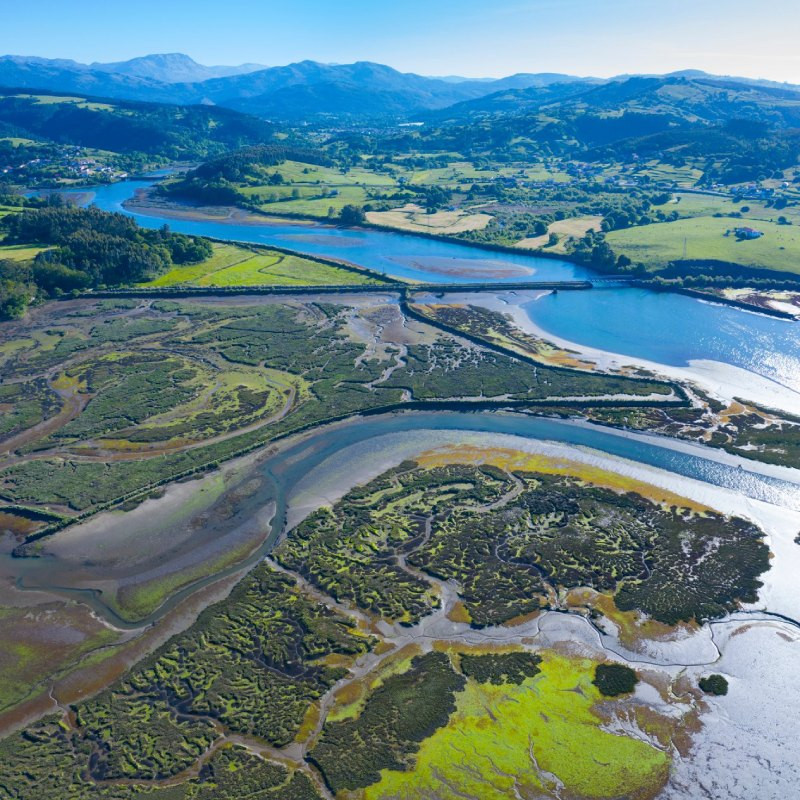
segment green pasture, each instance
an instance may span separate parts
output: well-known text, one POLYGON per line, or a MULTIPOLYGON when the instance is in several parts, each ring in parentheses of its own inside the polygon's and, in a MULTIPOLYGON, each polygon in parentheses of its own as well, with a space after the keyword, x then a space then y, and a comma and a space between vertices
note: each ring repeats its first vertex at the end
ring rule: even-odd
MULTIPOLYGON (((0 260, 23 261, 28 261, 33 259, 36 255, 49 248, 24 245, 0 245, 0 260)), ((19 209, 8 208, 8 211, 13 212, 19 209)), ((5 210, 0 206, 0 214, 5 210)))
POLYGON ((622 254, 655 270, 665 267, 669 262, 686 258, 690 260, 715 260, 729 262, 748 267, 800 273, 800 225, 785 225, 748 218, 740 219, 726 217, 698 216, 667 223, 660 223, 609 232, 607 240, 615 252, 622 254), (738 241, 732 230, 741 226, 753 227, 765 234, 759 239, 738 241))
POLYGON ((375 282, 370 277, 312 260, 271 250, 215 243, 213 257, 199 264, 177 267, 142 286, 153 288, 179 286, 216 287, 267 285, 310 285, 361 284, 375 282))

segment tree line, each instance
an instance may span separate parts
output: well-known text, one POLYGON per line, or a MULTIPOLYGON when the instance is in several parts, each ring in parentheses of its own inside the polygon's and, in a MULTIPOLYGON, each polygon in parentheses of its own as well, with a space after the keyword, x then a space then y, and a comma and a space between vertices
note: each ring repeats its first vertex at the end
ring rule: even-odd
POLYGON ((84 209, 67 205, 56 196, 43 207, 27 209, 7 216, 2 223, 8 244, 37 245, 47 247, 30 262, 0 262, 0 316, 19 317, 34 298, 59 296, 66 292, 110 286, 120 286, 149 280, 176 265, 195 263, 208 259, 213 253, 210 241, 171 232, 167 226, 154 230, 142 229, 133 219, 122 214, 105 212, 95 207, 84 209))

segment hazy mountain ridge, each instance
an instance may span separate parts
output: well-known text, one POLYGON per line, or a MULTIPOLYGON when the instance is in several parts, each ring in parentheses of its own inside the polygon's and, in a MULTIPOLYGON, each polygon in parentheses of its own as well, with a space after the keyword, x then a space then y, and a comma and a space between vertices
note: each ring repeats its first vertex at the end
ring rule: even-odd
POLYGON ((169 103, 174 101, 176 92, 172 85, 146 78, 115 73, 109 73, 83 68, 79 65, 71 67, 60 61, 25 60, 14 57, 1 57, 0 62, 0 86, 18 89, 44 90, 62 93, 76 93, 125 100, 169 103))
POLYGON ((387 66, 370 62, 330 65, 308 60, 280 67, 258 68, 254 64, 235 67, 203 67, 180 53, 148 56, 120 63, 84 65, 70 60, 15 56, 0 56, 0 84, 10 87, 80 92, 126 100, 178 103, 213 103, 256 114, 292 119, 302 116, 338 114, 368 116, 404 115, 420 110, 441 108, 508 88, 543 86, 562 81, 582 81, 586 79, 552 73, 515 75, 500 79, 475 80, 453 77, 442 79, 401 72, 387 66))
POLYGON ((236 66, 208 66, 200 64, 186 54, 178 53, 152 54, 117 62, 94 62, 87 64, 68 59, 48 59, 35 56, 0 55, 0 63, 9 62, 34 72, 36 68, 53 68, 66 71, 85 73, 108 73, 149 80, 165 84, 182 83, 196 83, 215 78, 228 77, 268 69, 267 65, 255 64, 243 64, 236 66))
POLYGON ((255 64, 236 67, 206 67, 182 54, 157 54, 116 63, 84 65, 70 60, 15 56, 0 56, 0 86, 80 93, 125 100, 183 104, 213 104, 276 120, 407 118, 417 116, 433 122, 462 121, 477 117, 532 113, 545 108, 554 109, 560 114, 582 114, 589 108, 599 112, 643 111, 711 122, 731 117, 731 103, 740 103, 745 117, 757 118, 781 125, 800 124, 800 119, 793 106, 800 87, 755 79, 712 76, 697 70, 686 70, 663 76, 622 76, 610 79, 571 76, 559 73, 522 73, 499 79, 434 78, 399 71, 378 63, 326 64, 308 60, 278 67, 262 68, 255 64))
POLYGON ((266 65, 254 64, 244 64, 236 66, 206 66, 200 64, 187 55, 178 53, 148 55, 120 62, 106 63, 94 62, 86 67, 90 70, 128 75, 134 77, 145 78, 166 83, 194 83, 216 78, 227 77, 268 69, 266 65))
POLYGON ((472 121, 543 115, 563 121, 572 121, 588 116, 606 120, 609 127, 624 114, 648 115, 662 120, 664 126, 699 123, 716 124, 735 118, 751 119, 782 128, 800 127, 800 88, 788 86, 775 87, 754 82, 740 82, 731 78, 662 76, 635 76, 620 81, 614 80, 597 85, 568 83, 499 92, 426 114, 423 119, 430 122, 460 124, 472 121))

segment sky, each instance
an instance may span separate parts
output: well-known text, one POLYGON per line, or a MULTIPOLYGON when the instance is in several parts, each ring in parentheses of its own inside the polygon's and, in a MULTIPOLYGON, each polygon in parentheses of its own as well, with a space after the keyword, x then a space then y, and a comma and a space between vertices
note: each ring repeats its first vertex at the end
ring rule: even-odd
POLYGON ((795 0, 634 0, 359 0, 137 0, 123 3, 116 0, 1 0, 0 53, 68 58, 84 62, 123 60, 148 53, 184 52, 203 64, 236 64, 252 62, 273 66, 308 59, 337 64, 365 60, 388 64, 402 71, 441 76, 498 77, 519 72, 557 72, 604 77, 626 73, 660 73, 691 67, 718 74, 739 75, 800 83, 800 3, 795 0))

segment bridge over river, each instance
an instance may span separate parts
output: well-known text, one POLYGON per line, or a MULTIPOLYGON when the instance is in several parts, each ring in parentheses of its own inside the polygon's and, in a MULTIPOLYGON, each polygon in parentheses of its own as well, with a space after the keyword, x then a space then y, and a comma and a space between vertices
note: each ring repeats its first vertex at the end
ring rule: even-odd
POLYGON ((241 295, 351 294, 384 294, 388 292, 399 292, 404 295, 411 293, 431 293, 439 295, 447 293, 485 293, 530 290, 568 291, 592 289, 596 283, 613 283, 612 281, 562 281, 540 282, 528 281, 512 282, 450 283, 446 284, 389 282, 371 285, 355 284, 308 286, 287 286, 261 285, 226 287, 137 287, 125 289, 109 289, 88 291, 81 294, 81 298, 180 298, 202 296, 241 295))

